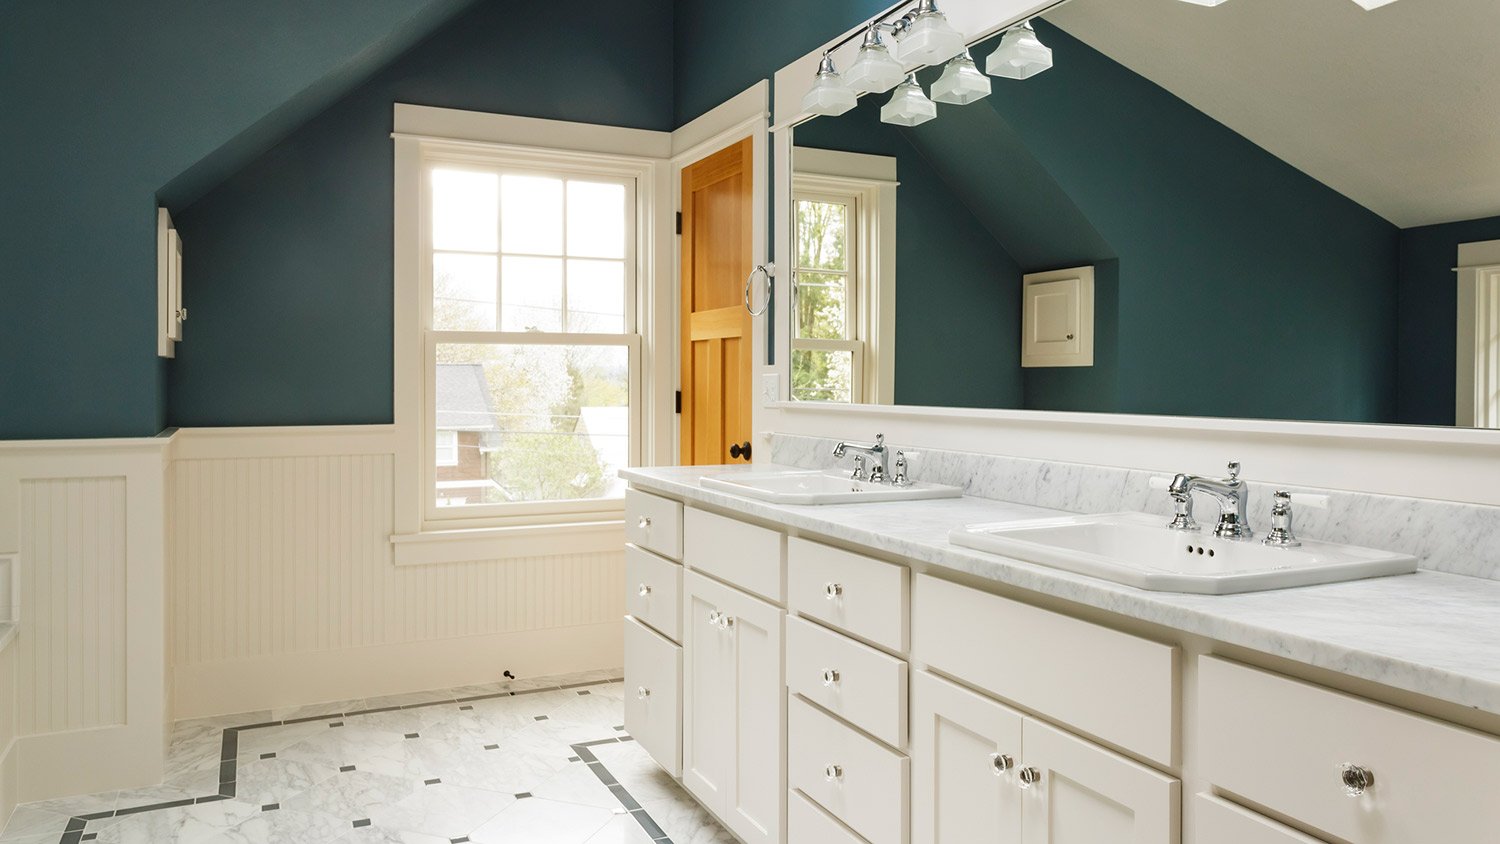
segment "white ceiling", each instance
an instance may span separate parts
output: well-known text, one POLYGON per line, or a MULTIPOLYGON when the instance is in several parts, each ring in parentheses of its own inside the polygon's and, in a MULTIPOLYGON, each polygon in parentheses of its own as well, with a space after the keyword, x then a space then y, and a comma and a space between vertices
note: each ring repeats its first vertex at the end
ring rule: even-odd
POLYGON ((1213 8, 1174 0, 1072 0, 1045 18, 1318 180, 1401 227, 1407 227, 1500 215, 1500 0, 1404 0, 1367 12, 1350 0, 1231 0, 1213 8))

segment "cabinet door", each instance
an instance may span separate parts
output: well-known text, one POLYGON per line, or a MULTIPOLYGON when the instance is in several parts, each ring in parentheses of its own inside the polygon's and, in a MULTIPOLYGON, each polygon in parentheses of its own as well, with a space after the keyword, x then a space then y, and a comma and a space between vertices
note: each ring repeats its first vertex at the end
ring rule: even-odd
POLYGON ((1007 707, 924 672, 916 672, 912 681, 910 744, 912 763, 912 844, 1018 844, 1021 840, 1021 803, 1023 795, 1015 772, 1022 759, 1023 716, 1007 707))
POLYGON ((682 626, 684 657, 682 777, 685 788, 716 813, 722 813, 728 794, 732 793, 733 757, 736 743, 734 725, 735 667, 733 633, 720 625, 719 620, 725 611, 721 603, 725 588, 691 572, 685 572, 683 583, 683 613, 682 626))
POLYGON ((681 648, 628 615, 624 623, 624 664, 625 680, 624 725, 631 736, 672 776, 679 776, 681 769, 681 648))
POLYGON ((777 844, 781 841, 786 797, 785 759, 786 731, 783 655, 783 613, 779 608, 731 588, 720 587, 725 592, 721 599, 725 616, 721 623, 733 649, 734 692, 731 704, 733 750, 731 780, 734 784, 721 815, 730 828, 745 844, 777 844))
POLYGON ((1023 725, 1024 760, 1017 775, 1025 785, 1031 779, 1022 796, 1024 844, 1177 844, 1180 838, 1180 782, 1079 738, 1028 718, 1023 725))

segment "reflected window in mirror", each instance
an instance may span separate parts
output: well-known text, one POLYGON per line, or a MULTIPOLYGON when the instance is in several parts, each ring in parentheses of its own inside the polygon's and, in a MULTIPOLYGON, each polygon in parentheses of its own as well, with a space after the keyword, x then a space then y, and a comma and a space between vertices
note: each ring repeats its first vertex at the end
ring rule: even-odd
POLYGON ((874 401, 880 392, 878 346, 869 340, 879 298, 877 265, 882 212, 893 215, 893 200, 880 198, 882 190, 891 188, 877 180, 815 174, 798 174, 794 180, 793 199, 794 245, 792 352, 792 396, 795 400, 855 403, 874 401))

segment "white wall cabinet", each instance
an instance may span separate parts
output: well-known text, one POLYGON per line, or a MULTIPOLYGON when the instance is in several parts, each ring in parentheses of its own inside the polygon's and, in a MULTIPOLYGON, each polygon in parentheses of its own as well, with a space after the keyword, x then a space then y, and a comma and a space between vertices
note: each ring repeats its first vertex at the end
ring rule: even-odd
POLYGON ((1057 367, 1092 366, 1094 355, 1094 272, 1091 266, 1028 274, 1023 276, 1023 317, 1021 358, 1023 367, 1057 367))
POLYGON ((1097 844, 1104 841, 1134 844, 1175 844, 1179 841, 1180 789, 1179 781, 930 674, 920 673, 913 679, 913 844, 1097 844))
POLYGON ((694 572, 684 573, 684 608, 683 785, 747 844, 780 844, 786 800, 784 679, 782 670, 783 614, 780 608, 694 572))

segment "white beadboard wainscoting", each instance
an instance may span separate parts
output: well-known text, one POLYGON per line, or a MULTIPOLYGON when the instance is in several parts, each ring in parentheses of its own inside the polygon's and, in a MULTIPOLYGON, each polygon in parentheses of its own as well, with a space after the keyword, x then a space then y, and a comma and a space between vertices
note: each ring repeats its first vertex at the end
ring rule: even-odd
POLYGON ((622 632, 623 532, 606 552, 397 566, 393 561, 394 505, 394 438, 389 425, 329 428, 185 429, 175 434, 171 467, 171 649, 176 717, 192 717, 495 681, 507 670, 522 677, 618 666, 622 632))
POLYGON ((5 814, 14 802, 151 784, 159 780, 171 714, 168 707, 165 608, 166 459, 168 438, 0 442, 0 555, 14 559, 14 637, 0 647, 0 807, 5 814))

